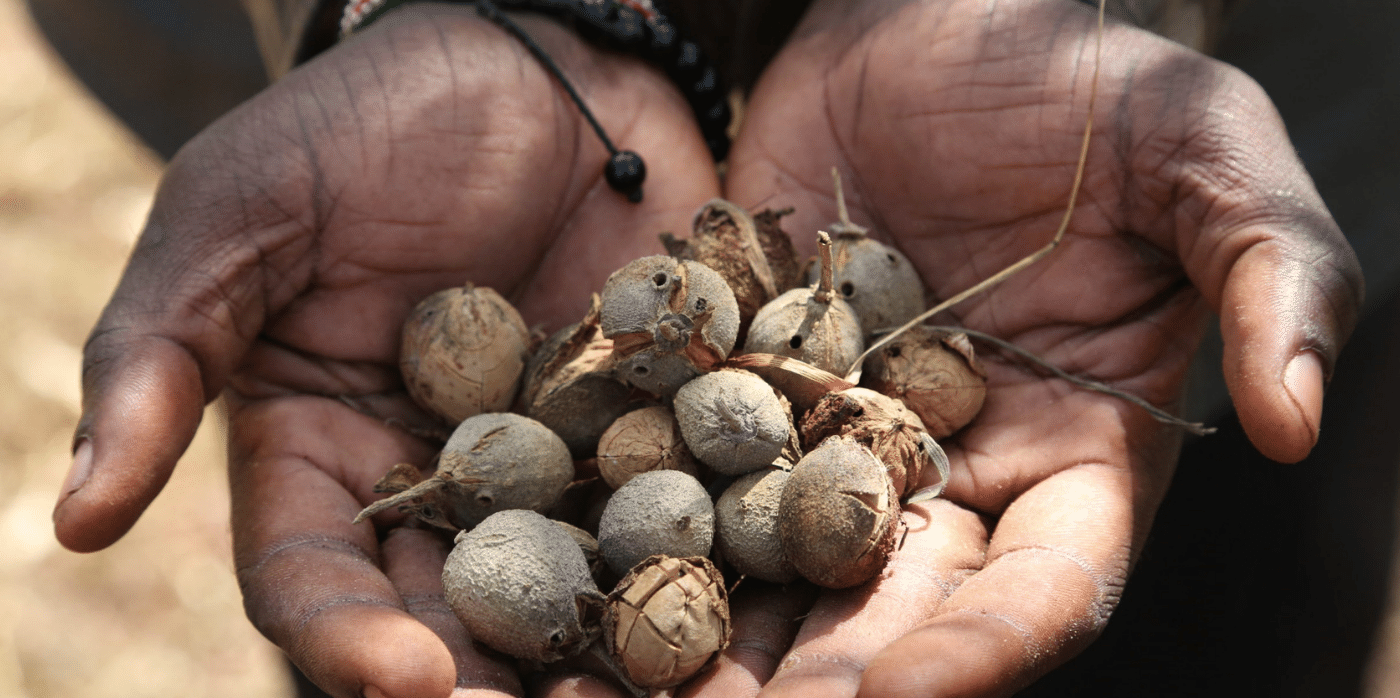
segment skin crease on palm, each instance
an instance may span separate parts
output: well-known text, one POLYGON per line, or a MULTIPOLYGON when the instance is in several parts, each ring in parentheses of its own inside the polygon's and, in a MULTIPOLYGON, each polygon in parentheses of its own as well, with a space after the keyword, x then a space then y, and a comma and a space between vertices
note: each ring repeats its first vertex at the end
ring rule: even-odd
MULTIPOLYGON (((74 550, 98 550, 122 535, 161 487, 210 398, 228 396, 236 558, 250 618, 314 681, 336 696, 517 695, 523 688, 507 662, 474 648, 440 599, 441 539, 401 528, 380 540, 369 525, 349 526, 388 465, 430 460, 431 446, 346 405, 344 396, 376 415, 415 419, 395 375, 398 324, 419 297, 466 280, 502 290, 530 321, 554 328, 576 320, 608 274, 634 257, 661 252, 655 233, 687 230, 694 209, 721 190, 684 101, 658 72, 590 48, 549 22, 521 18, 570 75, 619 145, 643 153, 649 169, 643 204, 634 207, 602 183, 603 150, 561 91, 518 44, 462 7, 416 5, 397 10, 371 29, 304 66, 206 131, 171 163, 146 232, 86 351, 84 412, 75 464, 91 458, 90 477, 65 489, 54 518, 59 539, 74 550)), ((1357 264, 1302 169, 1266 96, 1240 73, 1130 27, 1108 27, 1085 183, 1065 243, 1047 259, 952 311, 952 320, 1014 342, 1057 364, 1172 408, 1209 310, 1221 313, 1228 381, 1245 430, 1268 457, 1298 461, 1315 442, 1323 380, 1353 324, 1361 293, 1357 264)), ((989 400, 974 425, 945 443, 954 468, 945 499, 907 507, 904 544, 875 583, 810 599, 754 583, 734 594, 734 644, 682 695, 954 696, 1007 695, 1084 648, 1106 623, 1172 474, 1181 436, 1133 407, 989 357, 989 400)), ((936 296, 949 297, 1047 243, 1060 220, 1073 176, 1093 77, 1095 18, 1085 7, 1061 0, 880 2, 818 1, 754 89, 723 193, 746 208, 796 206, 783 226, 811 253, 816 229, 835 220, 829 168, 842 170, 854 219, 907 252, 936 296)), ((531 688, 550 697, 621 695, 609 683, 565 669, 531 688)))

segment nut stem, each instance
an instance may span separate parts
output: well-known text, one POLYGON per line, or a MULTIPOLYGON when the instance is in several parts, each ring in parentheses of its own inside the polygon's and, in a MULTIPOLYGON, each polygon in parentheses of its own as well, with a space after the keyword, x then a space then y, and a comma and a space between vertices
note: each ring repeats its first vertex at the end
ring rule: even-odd
POLYGON ((818 231, 818 237, 819 251, 821 268, 818 286, 813 296, 815 301, 829 306, 833 299, 834 275, 834 265, 831 248, 832 244, 829 234, 823 231, 818 231))
POLYGON ((352 522, 352 525, 357 524, 374 515, 395 506, 406 504, 417 498, 425 496, 443 487, 447 481, 444 477, 437 476, 429 478, 406 490, 376 501, 359 513, 352 522))

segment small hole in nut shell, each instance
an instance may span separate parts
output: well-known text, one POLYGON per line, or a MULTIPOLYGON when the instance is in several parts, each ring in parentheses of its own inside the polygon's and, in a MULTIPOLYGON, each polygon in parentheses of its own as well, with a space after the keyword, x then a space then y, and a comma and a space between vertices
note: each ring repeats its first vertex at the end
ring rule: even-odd
POLYGON ((490 506, 494 503, 494 499, 490 495, 486 494, 480 494, 476 496, 476 501, 480 504, 484 506, 490 506))
POLYGON ((848 297, 853 296, 855 288, 852 282, 848 281, 842 283, 840 287, 840 291, 843 296, 848 297))
POLYGON ((633 371, 636 375, 643 376, 649 373, 649 370, 646 366, 638 365, 633 367, 633 371))
POLYGON ((801 335, 795 335, 790 339, 789 344, 790 348, 795 349, 800 349, 803 343, 803 339, 801 335))
POLYGON ((669 275, 663 272, 659 272, 653 275, 652 280, 655 286, 659 288, 666 286, 669 281, 669 275))

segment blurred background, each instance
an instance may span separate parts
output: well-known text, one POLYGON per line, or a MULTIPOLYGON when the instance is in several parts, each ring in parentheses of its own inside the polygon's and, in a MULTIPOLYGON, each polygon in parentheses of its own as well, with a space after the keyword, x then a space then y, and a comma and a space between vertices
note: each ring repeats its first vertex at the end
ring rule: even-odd
POLYGON ((50 512, 70 461, 70 439, 79 414, 80 347, 113 288, 150 205, 162 163, 79 85, 51 50, 20 0, 0 0, 0 277, 0 696, 88 698, 284 696, 293 693, 281 655, 245 619, 232 567, 223 445, 213 408, 166 489, 128 536, 106 551, 83 556, 63 550, 53 538, 50 512))

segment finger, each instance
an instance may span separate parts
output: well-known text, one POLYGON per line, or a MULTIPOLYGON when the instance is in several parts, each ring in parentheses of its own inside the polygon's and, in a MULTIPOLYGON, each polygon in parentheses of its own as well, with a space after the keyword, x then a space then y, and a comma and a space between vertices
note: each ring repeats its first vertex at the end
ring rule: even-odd
POLYGON ((474 696, 521 696, 523 692, 519 677, 512 663, 502 657, 482 652, 472 641, 465 628, 448 605, 443 590, 441 578, 449 547, 438 533, 420 529, 396 528, 388 534, 381 547, 385 574, 392 582, 409 613, 434 632, 442 640, 455 660, 457 694, 469 693, 474 696))
POLYGON ((979 516, 947 501, 939 500, 907 507, 904 519, 910 531, 880 577, 855 589, 825 591, 804 623, 791 649, 762 693, 765 698, 830 697, 855 696, 867 665, 882 649, 933 615, 964 578, 982 564, 987 532, 979 516))
POLYGON ((230 413, 231 475, 235 560, 249 618, 258 629, 285 652, 310 680, 332 695, 401 698, 448 695, 456 684, 457 669, 452 653, 441 638, 406 610, 398 591, 380 569, 379 550, 371 524, 350 525, 362 502, 372 499, 373 472, 395 462, 424 462, 429 450, 330 399, 292 398, 234 405, 230 413))
POLYGON ((685 685, 679 695, 694 698, 705 696, 728 698, 756 695, 774 674, 780 660, 791 646, 803 618, 815 599, 818 588, 801 580, 784 586, 757 581, 742 580, 730 599, 732 628, 729 646, 722 652, 713 665, 685 685))
POLYGON ((1066 470, 1042 482, 1010 505, 999 521, 987 552, 985 566, 956 589, 939 608, 937 616, 896 640, 871 660, 863 678, 860 696, 889 698, 900 696, 998 696, 1011 694, 1085 648, 1101 631, 1118 600, 1137 542, 1151 515, 1133 502, 1137 484, 1130 471, 1104 464, 1085 463, 1066 470))

